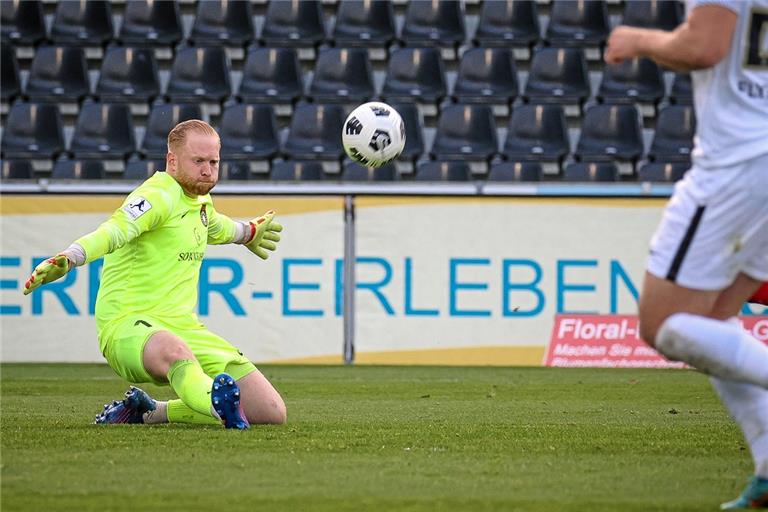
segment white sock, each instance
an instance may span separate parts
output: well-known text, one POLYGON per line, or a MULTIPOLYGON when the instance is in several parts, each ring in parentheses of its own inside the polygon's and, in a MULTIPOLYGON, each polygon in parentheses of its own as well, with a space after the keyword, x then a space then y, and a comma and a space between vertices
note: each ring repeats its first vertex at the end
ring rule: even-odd
POLYGON ((768 390, 751 384, 720 379, 715 377, 710 377, 712 384, 734 419, 739 424, 751 451, 755 467, 755 475, 764 478, 768 478, 768 390))
POLYGON ((168 423, 167 408, 167 401, 156 401, 156 409, 143 414, 143 420, 145 424, 151 424, 168 423))
POLYGON ((738 325, 733 322, 717 320, 687 313, 677 313, 667 318, 660 328, 656 337, 656 348, 669 359, 682 361, 708 374, 728 380, 751 383, 768 389, 768 347, 748 334, 738 325))

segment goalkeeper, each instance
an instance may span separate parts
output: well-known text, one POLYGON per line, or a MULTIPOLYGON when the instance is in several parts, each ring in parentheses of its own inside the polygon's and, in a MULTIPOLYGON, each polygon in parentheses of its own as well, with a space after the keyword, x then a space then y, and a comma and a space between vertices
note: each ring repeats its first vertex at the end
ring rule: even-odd
POLYGON ((63 276, 71 269, 105 256, 95 313, 100 349, 112 369, 130 383, 151 382, 160 385, 170 385, 179 398, 165 402, 155 401, 141 389, 131 386, 122 400, 109 403, 96 418, 96 423, 173 423, 222 424, 228 428, 244 429, 254 423, 285 423, 286 409, 283 399, 261 372, 231 344, 205 328, 194 313, 197 297, 199 270, 207 244, 240 243, 264 260, 276 247, 282 226, 274 220, 272 210, 250 222, 235 221, 216 211, 209 192, 217 184, 220 143, 219 135, 211 126, 199 119, 179 123, 169 132, 165 172, 157 172, 132 192, 110 218, 91 233, 79 238, 68 248, 37 266, 25 284, 24 294, 63 276))

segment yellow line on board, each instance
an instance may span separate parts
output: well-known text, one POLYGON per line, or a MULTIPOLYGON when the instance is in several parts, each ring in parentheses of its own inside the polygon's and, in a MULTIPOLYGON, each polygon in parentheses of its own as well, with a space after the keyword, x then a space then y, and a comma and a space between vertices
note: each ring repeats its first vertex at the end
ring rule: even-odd
MULTIPOLYGON (((408 350, 396 351, 358 352, 355 357, 355 364, 412 365, 478 366, 541 366, 546 346, 508 346, 502 347, 494 346, 492 347, 480 347, 445 349, 408 350)), ((269 363, 284 364, 340 364, 344 362, 341 356, 316 356, 312 357, 268 361, 269 363)))
POLYGON ((388 206, 411 205, 455 204, 461 206, 469 204, 499 204, 577 206, 627 208, 625 207, 658 208, 667 203, 667 198, 586 198, 552 197, 541 198, 533 197, 445 197, 423 196, 381 197, 371 196, 360 196, 355 199, 355 207, 362 208, 388 206))

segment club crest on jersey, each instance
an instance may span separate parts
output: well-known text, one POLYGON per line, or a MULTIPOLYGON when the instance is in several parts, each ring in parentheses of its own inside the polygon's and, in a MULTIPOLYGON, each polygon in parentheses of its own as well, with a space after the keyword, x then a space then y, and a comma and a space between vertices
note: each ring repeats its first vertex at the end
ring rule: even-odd
POLYGON ((152 207, 151 203, 144 197, 136 197, 126 204, 122 209, 131 219, 135 220, 137 219, 151 209, 152 207))
POLYGON ((208 227, 208 221, 206 209, 206 205, 202 205, 201 207, 200 214, 201 221, 204 227, 208 227))

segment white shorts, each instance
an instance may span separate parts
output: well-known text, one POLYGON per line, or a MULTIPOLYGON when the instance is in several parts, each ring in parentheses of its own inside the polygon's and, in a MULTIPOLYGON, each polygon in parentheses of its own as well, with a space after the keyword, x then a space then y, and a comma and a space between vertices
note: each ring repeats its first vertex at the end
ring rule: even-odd
POLYGON ((647 269, 653 275, 676 283, 684 287, 701 290, 722 290, 731 284, 740 272, 760 281, 768 281, 768 154, 728 168, 707 171, 694 166, 675 187, 673 196, 667 205, 661 222, 652 239, 647 269))

